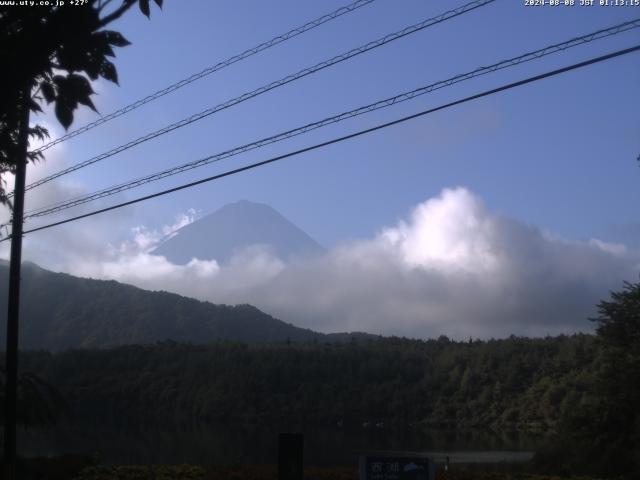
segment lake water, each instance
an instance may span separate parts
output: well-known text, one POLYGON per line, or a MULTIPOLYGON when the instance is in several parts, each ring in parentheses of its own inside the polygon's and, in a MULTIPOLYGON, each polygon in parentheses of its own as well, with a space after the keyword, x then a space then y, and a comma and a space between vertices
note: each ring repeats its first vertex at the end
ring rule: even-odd
POLYGON ((339 428, 233 428, 229 426, 203 425, 192 425, 175 428, 110 428, 75 425, 45 430, 22 430, 19 434, 19 451, 26 456, 53 456, 63 454, 97 454, 104 463, 121 464, 179 464, 184 463, 210 465, 254 464, 274 464, 277 457, 277 435, 281 432, 292 431, 304 433, 304 445, 305 463, 318 466, 355 465, 359 453, 377 451, 394 451, 426 453, 441 461, 448 455, 452 463, 478 463, 519 462, 529 460, 536 449, 544 443, 544 437, 514 432, 497 433, 485 430, 461 431, 426 430, 410 429, 402 431, 380 428, 347 430, 339 428))

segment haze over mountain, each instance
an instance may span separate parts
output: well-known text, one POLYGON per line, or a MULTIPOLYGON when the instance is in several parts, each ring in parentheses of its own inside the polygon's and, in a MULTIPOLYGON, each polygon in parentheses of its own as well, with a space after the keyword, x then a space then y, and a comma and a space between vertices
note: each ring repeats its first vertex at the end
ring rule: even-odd
POLYGON ((247 247, 255 245, 265 246, 276 256, 283 259, 318 254, 323 252, 323 248, 307 234, 272 208, 266 205, 245 200, 226 205, 214 212, 181 228, 156 248, 152 253, 163 256, 175 264, 187 264, 191 259, 210 260, 214 259, 220 263, 225 263, 237 252, 247 247))
MULTIPOLYGON (((351 338, 351 334, 323 334, 278 320, 250 305, 217 305, 162 291, 153 292, 117 282, 82 278, 46 270, 30 262, 24 262, 22 268, 20 346, 24 349, 62 350, 69 348, 96 348, 128 344, 144 344, 167 340, 202 343, 223 339, 251 342, 276 341, 345 341, 351 338)), ((0 260, 0 324, 6 325, 8 273, 8 263, 0 260)), ((0 332, 0 343, 4 346, 6 333, 4 327, 0 332)), ((352 334, 359 337, 368 336, 367 334, 352 334)))

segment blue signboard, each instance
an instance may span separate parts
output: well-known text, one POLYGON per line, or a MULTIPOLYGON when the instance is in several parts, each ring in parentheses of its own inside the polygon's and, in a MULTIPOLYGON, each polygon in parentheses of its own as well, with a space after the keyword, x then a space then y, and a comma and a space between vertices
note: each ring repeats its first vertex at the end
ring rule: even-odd
POLYGON ((359 472, 360 480, 434 480, 435 476, 435 469, 433 461, 430 458, 412 455, 382 454, 375 454, 371 455, 361 455, 359 462, 359 472))

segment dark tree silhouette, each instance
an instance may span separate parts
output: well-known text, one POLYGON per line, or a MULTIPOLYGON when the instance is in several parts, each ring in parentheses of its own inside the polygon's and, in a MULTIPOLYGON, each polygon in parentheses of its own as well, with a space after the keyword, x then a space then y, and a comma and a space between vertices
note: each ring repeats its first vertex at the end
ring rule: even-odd
POLYGON ((612 432, 628 441, 632 439, 637 443, 640 439, 640 414, 637 409, 640 404, 640 283, 633 284, 625 281, 623 290, 611 293, 611 301, 601 301, 598 306, 599 316, 594 320, 598 323, 597 334, 603 349, 603 364, 598 377, 598 390, 605 402, 606 418, 612 432))
MULTIPOLYGON (((28 152, 29 139, 35 136, 44 139, 49 133, 39 125, 30 126, 30 112, 42 112, 42 102, 53 103, 56 116, 66 130, 72 124, 74 112, 81 104, 96 110, 90 96, 94 94, 90 82, 100 77, 118 83, 116 67, 108 58, 115 56, 114 47, 123 47, 130 43, 119 33, 105 28, 137 4, 144 15, 150 16, 150 0, 80 0, 60 2, 56 5, 36 6, 16 4, 0 6, 0 65, 2 69, 0 88, 0 174, 8 172, 15 173, 15 195, 11 202, 0 180, 0 203, 9 205, 13 209, 7 323, 4 447, 5 479, 16 479, 16 418, 18 414, 19 379, 17 373, 20 288, 21 248, 23 227, 24 193, 27 162, 45 157, 39 151, 28 152)), ((154 0, 160 8, 163 0, 154 0)))
POLYGON ((597 306, 599 315, 591 320, 597 322, 596 339, 597 355, 593 366, 594 374, 593 382, 587 386, 589 393, 585 401, 575 403, 571 411, 566 413, 557 444, 551 444, 549 453, 552 465, 563 465, 568 471, 623 478, 640 478, 640 413, 638 409, 640 402, 640 283, 625 282, 622 290, 611 293, 610 299, 601 301, 597 306))
MULTIPOLYGON (((119 3, 113 0, 88 0, 81 5, 66 3, 57 7, 23 6, 0 6, 0 64, 2 71, 0 82, 0 173, 14 172, 20 155, 19 140, 19 127, 24 114, 21 104, 22 92, 29 92, 28 106, 31 112, 41 112, 42 102, 54 103, 56 117, 66 129, 72 124, 74 112, 80 105, 96 110, 91 98, 94 93, 90 82, 100 77, 118 84, 117 67, 108 59, 115 56, 114 48, 128 45, 126 38, 120 33, 105 28, 137 4, 146 17, 150 16, 150 0, 123 0, 119 3)), ((40 126, 29 127, 29 137, 45 138, 49 133, 40 126)), ((10 203, 2 183, 0 189, 0 202, 4 204, 10 203)), ((32 161, 43 157, 41 153, 31 152, 27 158, 32 161)), ((154 0, 158 6, 162 7, 162 0, 154 0)))

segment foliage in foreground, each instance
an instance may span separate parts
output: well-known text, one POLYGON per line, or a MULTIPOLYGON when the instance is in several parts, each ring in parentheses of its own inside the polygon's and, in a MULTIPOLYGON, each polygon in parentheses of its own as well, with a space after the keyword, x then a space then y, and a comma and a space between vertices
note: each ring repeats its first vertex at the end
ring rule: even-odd
MULTIPOLYGON (((205 467, 193 465, 127 465, 121 466, 95 465, 93 458, 66 456, 54 458, 34 458, 21 461, 20 477, 24 480, 191 480, 277 480, 278 472, 276 465, 240 465, 205 467)), ((596 480, 595 477, 546 475, 506 472, 496 472, 489 469, 480 470, 462 465, 452 465, 450 470, 446 471, 440 466, 436 471, 436 480, 596 480)), ((357 466, 320 467, 308 466, 304 468, 304 480, 355 480, 359 479, 357 466)), ((0 480, 4 478, 2 468, 0 468, 0 480)))
MULTIPOLYGON (((130 44, 120 32, 105 29, 137 3, 146 17, 150 15, 149 0, 123 0, 116 7, 111 1, 89 0, 81 6, 57 5, 52 4, 22 6, 12 2, 1 2, 0 7, 0 63, 2 69, 2 87, 0 91, 0 174, 16 171, 16 159, 21 159, 24 146, 20 146, 20 132, 25 114, 42 112, 43 104, 53 104, 57 119, 67 129, 73 121, 74 113, 80 104, 96 110, 91 97, 94 93, 91 82, 100 78, 118 83, 116 67, 109 59, 115 57, 115 49, 130 44)), ((27 127, 28 136, 44 140, 49 132, 41 126, 27 127)), ((3 181, 0 181, 0 204, 10 203, 3 181)), ((45 158, 40 151, 27 152, 27 158, 32 161, 45 158)), ((159 7, 163 0, 154 0, 159 7)))
POLYGON ((75 480, 141 480, 145 479, 162 480, 204 480, 206 472, 202 467, 190 465, 180 465, 174 466, 157 465, 153 466, 94 466, 88 467, 82 470, 75 480))
POLYGON ((559 466, 567 471, 596 473, 602 475, 619 475, 623 478, 640 478, 640 358, 640 284, 625 283, 623 290, 611 293, 611 299, 600 302, 598 306, 599 315, 594 321, 598 322, 596 346, 600 353, 600 361, 595 365, 593 392, 588 401, 577 405, 571 410, 564 413, 557 438, 537 455, 536 461, 539 465, 555 469, 559 466))
MULTIPOLYGON (((131 466, 89 467, 82 471, 74 480, 213 480, 276 480, 278 476, 276 465, 256 466, 243 466, 221 467, 205 469, 196 466, 182 465, 180 466, 131 466)), ((490 473, 467 470, 463 468, 453 468, 446 473, 442 468, 436 472, 436 480, 595 480, 591 477, 558 476, 511 473, 490 473)), ((333 467, 329 468, 311 467, 306 467, 304 471, 304 480, 358 480, 358 472, 356 467, 333 467)))

